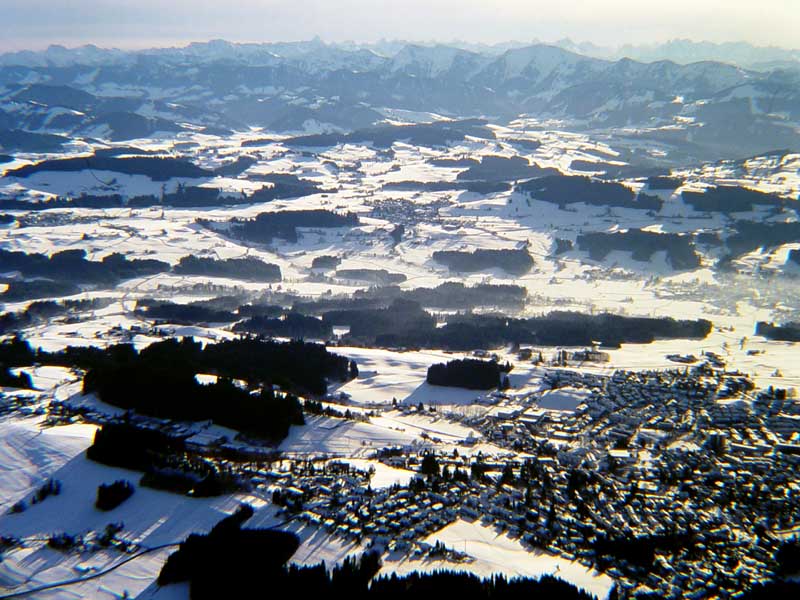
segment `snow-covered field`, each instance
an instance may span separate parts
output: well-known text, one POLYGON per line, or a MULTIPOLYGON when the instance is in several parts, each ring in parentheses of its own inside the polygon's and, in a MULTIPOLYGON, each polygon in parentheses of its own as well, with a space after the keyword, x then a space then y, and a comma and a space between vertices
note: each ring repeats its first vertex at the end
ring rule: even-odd
MULTIPOLYGON (((573 204, 566 209, 509 191, 483 195, 462 191, 428 192, 384 188, 389 183, 454 181, 459 170, 433 166, 429 159, 522 155, 539 165, 575 175, 573 160, 624 165, 613 145, 525 119, 494 128, 497 140, 470 138, 446 148, 423 148, 397 142, 389 156, 369 146, 344 144, 317 153, 294 151, 276 138, 253 151, 240 144, 265 134, 256 130, 227 137, 182 133, 180 141, 197 143, 194 159, 202 166, 218 166, 220 156, 252 155, 258 160, 243 177, 169 181, 164 185, 170 193, 180 184, 216 187, 227 193, 250 193, 262 184, 247 180, 248 174, 291 173, 312 180, 330 192, 260 204, 202 209, 75 209, 40 212, 10 211, 19 221, 0 229, 0 249, 50 254, 80 248, 94 261, 118 251, 131 258, 159 259, 173 265, 188 255, 222 258, 254 257, 281 267, 281 283, 261 284, 225 278, 168 273, 130 280, 113 289, 86 289, 71 299, 111 297, 109 306, 72 318, 37 323, 22 332, 32 345, 51 351, 70 345, 106 345, 126 340, 141 348, 159 338, 148 322, 134 312, 137 299, 153 298, 182 303, 228 295, 252 299, 267 293, 319 299, 365 291, 369 284, 316 277, 310 266, 315 257, 334 255, 342 260, 340 268, 382 269, 407 276, 400 288, 434 287, 446 281, 520 285, 529 293, 522 317, 560 310, 712 320, 715 328, 705 340, 665 340, 607 350, 610 362, 580 365, 589 372, 675 368, 667 356, 715 352, 762 387, 800 388, 800 362, 796 343, 768 341, 753 334, 756 321, 786 321, 800 316, 800 286, 784 265, 789 251, 800 245, 784 245, 772 252, 753 252, 741 260, 752 272, 736 280, 713 269, 715 250, 703 251, 701 268, 677 273, 658 252, 645 262, 619 250, 596 262, 576 248, 554 257, 554 239, 575 240, 581 232, 641 228, 678 234, 724 228, 727 217, 695 212, 675 192, 656 192, 666 202, 661 212, 573 204), (253 217, 261 212, 319 209, 358 213, 362 223, 353 229, 301 229, 296 243, 250 244, 221 235, 195 222, 199 217, 215 221, 253 217), (519 277, 497 269, 462 276, 431 260, 434 250, 524 247, 536 261, 533 270, 519 277), (511 142, 522 139, 542 142, 537 150, 516 151, 511 142), (402 241, 394 245, 389 234, 401 218, 407 227, 402 241), (434 202, 442 205, 435 217, 414 215, 434 202), (378 210, 397 200, 405 207, 396 213, 378 210)), ((497 457, 508 453, 454 418, 511 410, 573 412, 588 396, 579 388, 544 389, 541 369, 516 357, 509 348, 487 348, 515 364, 506 395, 428 385, 424 379, 429 366, 466 355, 436 351, 405 351, 341 346, 330 349, 357 362, 360 376, 331 390, 337 410, 376 414, 358 421, 313 415, 278 447, 286 457, 338 457, 365 471, 373 470, 372 489, 407 484, 415 473, 375 461, 375 451, 391 445, 497 457), (422 404, 424 412, 404 410, 422 404)), ((40 416, 0 416, 0 533, 40 540, 51 533, 99 530, 110 522, 125 521, 125 537, 145 549, 178 542, 194 531, 205 531, 244 500, 258 507, 252 526, 278 524, 273 505, 261 493, 206 499, 189 498, 138 487, 133 497, 109 515, 93 508, 97 485, 139 475, 93 463, 83 456, 96 428, 83 422, 43 429, 40 416), (50 476, 63 481, 63 492, 18 514, 5 514, 14 503, 26 498, 50 476)), ((187 597, 182 585, 160 590, 152 583, 171 548, 158 549, 121 565, 125 557, 108 549, 88 556, 58 553, 41 545, 7 553, 0 562, 0 589, 30 588, 112 569, 94 579, 39 595, 43 598, 121 598, 123 594, 158 599, 187 597)), ((557 575, 603 598, 613 581, 575 562, 525 547, 521 542, 484 525, 458 520, 426 538, 472 557, 462 564, 397 556, 386 562, 383 572, 463 568, 482 575, 501 573, 511 576, 557 575)), ((88 171, 73 173, 42 172, 30 178, 0 178, 0 194, 30 200, 114 191, 129 196, 162 193, 162 184, 145 177, 88 171)), ((778 163, 754 159, 743 167, 725 163, 685 171, 689 188, 716 183, 748 185, 765 191, 796 195, 800 185, 795 154, 778 163)), ((303 564, 334 563, 361 549, 314 527, 291 524, 303 542, 295 560, 303 564)), ((20 369, 32 376, 36 406, 78 396, 78 377, 63 368, 33 366, 20 369)), ((165 333, 210 341, 233 337, 229 327, 164 325, 165 333)), ((198 427, 191 441, 202 443, 233 432, 198 427)), ((28 156, 0 166, 0 175, 40 157, 28 156)), ((164 150, 164 140, 137 140, 137 147, 164 150)), ((29 302, 5 302, 5 312, 22 311, 29 302)), ((95 398, 80 399, 85 408, 99 409, 95 398)), ((548 361, 558 348, 540 348, 548 361)), ((757 212, 751 219, 770 219, 776 216, 757 212)), ((17 393, 4 389, 0 400, 17 393)))
POLYGON ((459 519, 424 540, 431 545, 441 542, 447 548, 463 554, 471 558, 470 562, 457 562, 439 559, 426 559, 422 560, 408 559, 386 563, 381 572, 404 574, 415 571, 428 572, 444 569, 453 570, 465 570, 484 576, 502 574, 508 577, 540 577, 547 574, 561 578, 601 598, 606 598, 614 582, 610 577, 591 570, 578 563, 569 561, 542 551, 525 547, 521 542, 478 522, 470 522, 459 519))
POLYGON ((92 425, 76 424, 44 429, 40 427, 41 418, 32 417, 24 419, 9 419, 1 422, 2 434, 0 441, 0 511, 6 512, 14 503, 24 497, 90 445, 96 428, 92 425))

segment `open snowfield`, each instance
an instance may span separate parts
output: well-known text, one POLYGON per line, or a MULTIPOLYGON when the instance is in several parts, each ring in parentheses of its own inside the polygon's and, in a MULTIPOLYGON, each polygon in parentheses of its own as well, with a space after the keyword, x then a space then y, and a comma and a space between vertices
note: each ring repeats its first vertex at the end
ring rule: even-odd
POLYGON ((370 486, 374 489, 381 489, 390 487, 394 485, 406 486, 412 478, 416 476, 415 472, 404 469, 394 468, 375 460, 355 459, 347 459, 346 462, 359 469, 365 471, 369 471, 374 469, 374 473, 370 480, 370 486))
POLYGON ((393 446, 413 446, 434 448, 441 452, 451 452, 455 447, 467 456, 481 449, 487 455, 508 453, 490 444, 482 444, 477 447, 471 447, 482 439, 481 433, 434 413, 418 414, 404 414, 398 411, 388 411, 372 417, 366 422, 346 420, 322 416, 307 416, 305 425, 292 427, 288 436, 277 448, 286 456, 319 456, 346 457, 363 459, 373 456, 378 449, 393 446))
POLYGON ((0 511, 6 512, 12 504, 23 498, 90 445, 96 428, 92 425, 76 424, 44 429, 40 427, 41 417, 32 417, 24 419, 3 418, 0 422, 0 500, 0 511))
POLYGON ((470 522, 459 519, 424 540, 432 545, 440 541, 447 548, 471 557, 472 561, 467 563, 429 559, 405 559, 385 564, 381 572, 404 574, 415 571, 432 572, 440 569, 465 570, 483 576, 502 574, 508 577, 528 577, 537 578, 547 574, 559 577, 603 599, 607 597, 613 583, 610 577, 588 569, 582 565, 541 551, 528 549, 519 541, 477 522, 470 522))
POLYGON ((412 434, 367 423, 356 422, 326 417, 309 417, 306 425, 293 427, 288 436, 279 446, 280 451, 289 455, 300 454, 343 456, 368 456, 380 447, 395 445, 404 445, 414 443, 418 438, 412 434))
MULTIPOLYGON (((393 398, 400 402, 411 402, 411 398, 424 384, 427 369, 430 365, 448 361, 451 357, 439 352, 415 352, 401 353, 378 349, 337 347, 336 352, 356 361, 359 366, 359 377, 338 388, 336 392, 343 392, 349 395, 354 403, 366 405, 372 404, 386 406, 392 404, 393 398)), ((439 403, 437 395, 432 392, 426 400, 418 400, 427 403, 439 403)), ((453 391, 444 389, 443 396, 453 391)))

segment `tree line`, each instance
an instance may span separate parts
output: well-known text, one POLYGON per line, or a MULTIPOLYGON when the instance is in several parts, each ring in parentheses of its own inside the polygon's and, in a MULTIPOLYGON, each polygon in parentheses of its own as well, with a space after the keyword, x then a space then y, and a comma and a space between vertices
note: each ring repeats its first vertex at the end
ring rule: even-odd
MULTIPOLYGON (((352 213, 340 214, 325 210, 317 209, 315 210, 303 210, 260 213, 252 219, 235 218, 229 221, 231 235, 235 238, 256 243, 269 244, 276 237, 295 244, 298 238, 297 233, 297 227, 322 228, 357 227, 359 223, 358 216, 352 213)), ((209 221, 199 220, 201 224, 213 226, 209 221)))
POLYGON ((637 195, 632 189, 620 183, 598 181, 586 176, 551 175, 530 180, 517 185, 518 190, 529 194, 537 200, 553 203, 562 208, 569 204, 576 203, 584 203, 588 205, 630 208, 659 211, 664 203, 657 197, 644 194, 637 195))
POLYGON ((492 314, 459 314, 449 316, 445 324, 438 327, 434 317, 417 303, 401 300, 397 300, 387 309, 373 308, 329 311, 323 314, 323 320, 335 326, 350 326, 348 339, 358 343, 382 347, 435 348, 450 350, 469 350, 517 343, 550 346, 592 346, 596 341, 610 347, 625 343, 649 343, 657 339, 703 339, 711 332, 712 323, 706 320, 678 320, 666 317, 632 317, 605 313, 597 314, 584 314, 573 312, 554 312, 541 316, 521 319, 492 314))
POLYGON ((53 353, 32 349, 26 341, 16 338, 0 343, 0 366, 6 369, 34 364, 49 364, 84 369, 83 392, 96 394, 110 404, 156 417, 183 420, 213 420, 217 424, 271 439, 280 440, 287 435, 289 426, 303 423, 302 409, 296 395, 292 391, 321 396, 327 391, 327 380, 346 381, 358 374, 356 364, 344 357, 329 353, 324 346, 300 341, 283 342, 247 337, 204 345, 189 338, 161 340, 139 351, 130 344, 117 344, 104 349, 93 347, 70 347, 53 353), (214 384, 203 385, 195 378, 198 373, 216 374, 218 378, 214 384), (234 384, 237 379, 245 381, 245 387, 234 384), (275 386, 290 391, 277 392, 275 386))
POLYGON ((507 379, 506 374, 511 371, 512 367, 509 363, 502 365, 493 361, 485 361, 474 359, 461 359, 432 365, 428 368, 426 380, 430 385, 456 387, 479 390, 488 390, 507 386, 507 379))
POLYGON ((673 268, 679 270, 694 269, 700 266, 700 257, 697 253, 691 236, 672 233, 661 233, 645 231, 638 229, 631 229, 624 232, 607 233, 603 232, 591 232, 578 235, 576 242, 580 249, 589 253, 590 258, 594 260, 603 260, 612 250, 631 252, 633 260, 649 261, 656 252, 665 251, 669 262, 673 268))
POLYGON ((137 259, 131 260, 119 253, 110 254, 99 261, 88 260, 84 249, 73 249, 60 251, 48 256, 44 254, 19 252, 0 249, 0 271, 5 272, 17 271, 26 277, 42 277, 57 280, 67 280, 74 283, 114 284, 123 280, 151 275, 170 270, 170 265, 162 261, 150 259, 137 259))
POLYGON ((525 275, 534 266, 534 262, 527 249, 477 249, 471 252, 465 251, 435 251, 432 256, 434 261, 447 266, 450 271, 468 273, 498 268, 514 275, 525 275))

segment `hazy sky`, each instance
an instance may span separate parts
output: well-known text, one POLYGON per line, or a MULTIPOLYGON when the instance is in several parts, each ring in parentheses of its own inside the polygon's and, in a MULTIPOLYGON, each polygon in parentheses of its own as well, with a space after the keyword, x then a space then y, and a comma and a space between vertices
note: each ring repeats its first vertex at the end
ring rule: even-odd
POLYGON ((173 45, 218 38, 234 41, 283 41, 308 39, 317 34, 327 41, 394 39, 485 42, 571 39, 615 46, 627 43, 653 43, 678 38, 717 41, 748 41, 757 45, 800 46, 800 0, 190 0, 0 0, 0 51, 28 48, 37 50, 55 42, 70 46, 92 43, 108 47, 134 48, 173 45))

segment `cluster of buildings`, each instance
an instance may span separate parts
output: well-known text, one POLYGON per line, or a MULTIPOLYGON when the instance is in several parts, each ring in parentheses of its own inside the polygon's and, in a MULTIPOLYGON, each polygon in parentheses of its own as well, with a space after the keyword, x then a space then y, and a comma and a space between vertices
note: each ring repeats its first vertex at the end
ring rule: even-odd
POLYGON ((291 472, 273 473, 272 485, 295 490, 286 507, 295 516, 352 540, 369 540, 396 551, 419 553, 432 551, 423 539, 455 519, 479 520, 530 545, 602 570, 614 578, 623 596, 649 592, 663 598, 733 596, 770 577, 776 571, 775 553, 780 544, 793 535, 800 519, 800 483, 793 477, 800 455, 797 450, 800 404, 780 390, 769 389, 754 394, 752 384, 743 374, 712 368, 706 363, 697 367, 658 371, 617 371, 608 376, 563 369, 549 369, 545 380, 554 388, 586 389, 585 400, 573 410, 530 410, 531 398, 518 410, 493 411, 469 421, 489 439, 509 452, 504 457, 483 457, 466 452, 436 453, 436 447, 418 447, 380 453, 377 458, 389 465, 421 472, 409 485, 372 491, 368 474, 343 464, 331 470, 295 466, 291 472), (422 474, 422 465, 427 454, 434 454, 439 475, 422 474))
POLYGON ((711 367, 708 362, 694 368, 642 372, 616 371, 610 377, 566 370, 551 370, 546 378, 553 387, 567 386, 588 389, 587 400, 573 411, 543 411, 536 420, 525 419, 528 410, 515 418, 486 420, 482 432, 498 444, 532 455, 553 454, 546 466, 553 481, 570 482, 579 472, 582 485, 571 495, 564 492, 570 486, 554 485, 555 513, 568 517, 550 546, 600 562, 611 562, 610 571, 623 589, 654 592, 662 597, 713 593, 731 595, 769 577, 775 568, 774 552, 800 522, 800 485, 792 475, 800 461, 800 404, 782 390, 769 389, 754 394, 752 382, 742 374, 711 367), (593 546, 599 536, 617 539, 653 539, 656 559, 650 569, 624 560, 598 561, 593 546), (578 513, 577 524, 568 518, 578 513))
POLYGON ((455 520, 459 514, 460 497, 467 495, 468 485, 463 482, 443 482, 434 488, 395 486, 374 491, 369 485, 370 473, 355 468, 346 463, 324 461, 315 468, 313 462, 298 462, 293 464, 291 473, 271 472, 266 480, 273 493, 273 500, 286 507, 288 513, 312 525, 320 526, 342 538, 358 542, 368 540, 373 544, 398 552, 421 551, 420 540, 455 520))

